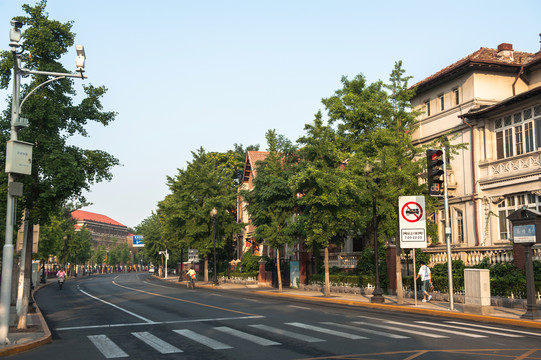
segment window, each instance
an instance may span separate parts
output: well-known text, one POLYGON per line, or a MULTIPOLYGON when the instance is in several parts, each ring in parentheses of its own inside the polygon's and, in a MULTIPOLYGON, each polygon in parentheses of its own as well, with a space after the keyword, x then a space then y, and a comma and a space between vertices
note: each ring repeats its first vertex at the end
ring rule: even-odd
POLYGON ((459 94, 459 90, 460 89, 456 88, 452 90, 454 102, 454 105, 458 105, 460 102, 459 94))
POLYGON ((425 103, 426 115, 429 116, 431 115, 430 102, 428 99, 426 102, 425 100, 425 103))
POLYGON ((511 223, 507 220, 507 216, 523 206, 533 209, 541 210, 541 196, 537 196, 536 194, 526 193, 520 193, 522 194, 511 195, 506 197, 505 201, 503 201, 498 205, 499 227, 500 240, 506 240, 510 238, 511 230, 511 223))
POLYGON ((457 242, 460 243, 464 243, 464 235, 463 216, 463 212, 459 210, 456 210, 457 230, 457 242))
POLYGON ((535 151, 541 147, 541 106, 536 106, 513 114, 514 115, 507 115, 502 118, 496 119, 494 123, 496 134, 496 153, 498 159, 520 155, 535 151))
POLYGON ((438 96, 438 100, 440 105, 440 111, 444 111, 445 108, 444 103, 444 96, 445 95, 441 94, 438 96))

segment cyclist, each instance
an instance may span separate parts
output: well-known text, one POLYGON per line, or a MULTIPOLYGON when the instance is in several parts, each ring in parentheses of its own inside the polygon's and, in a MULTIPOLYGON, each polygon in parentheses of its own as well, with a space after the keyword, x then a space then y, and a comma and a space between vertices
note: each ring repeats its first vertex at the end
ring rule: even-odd
POLYGON ((196 288, 195 287, 195 283, 196 273, 192 266, 187 272, 188 280, 188 287, 196 288))
POLYGON ((66 280, 66 276, 67 276, 66 272, 64 268, 63 268, 59 271, 58 271, 56 275, 57 275, 59 287, 60 291, 62 289, 64 281, 66 280))

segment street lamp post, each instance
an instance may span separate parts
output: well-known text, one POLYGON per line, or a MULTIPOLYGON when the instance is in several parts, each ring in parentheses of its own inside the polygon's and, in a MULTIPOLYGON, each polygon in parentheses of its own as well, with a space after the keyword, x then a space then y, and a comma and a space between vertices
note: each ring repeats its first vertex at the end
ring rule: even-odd
MULTIPOLYGON (((373 202, 373 220, 372 218, 373 225, 374 247, 374 253, 375 275, 375 286, 372 295, 371 300, 370 298, 371 303, 384 303, 385 300, 383 296, 383 292, 380 287, 379 272, 379 257, 378 244, 377 225, 377 221, 376 192, 374 188, 373 190, 372 198, 373 202)), ((374 171, 373 165, 367 164, 364 169, 367 176, 374 171)), ((380 181, 378 177, 374 181, 377 187, 380 181)))
POLYGON ((7 145, 6 154, 6 173, 8 173, 8 186, 5 235, 5 243, 3 248, 2 269, 2 280, 0 290, 0 343, 8 344, 9 315, 10 311, 13 257, 14 253, 13 240, 14 223, 17 197, 22 196, 23 191, 22 182, 16 182, 17 175, 31 175, 32 144, 23 142, 17 140, 18 130, 29 125, 28 121, 20 116, 21 108, 27 98, 38 88, 50 82, 67 77, 76 77, 87 78, 83 75, 85 55, 83 45, 76 45, 77 54, 76 65, 78 74, 45 72, 25 69, 21 66, 22 52, 17 52, 20 45, 22 22, 11 20, 10 45, 14 61, 13 76, 13 87, 10 140, 7 145), (21 75, 31 75, 37 75, 54 76, 55 78, 46 81, 35 88, 19 103, 21 75))
POLYGON ((212 217, 213 235, 213 285, 218 285, 217 275, 216 246, 216 218, 217 212, 216 208, 213 208, 210 213, 211 217, 212 217))
POLYGON ((373 198, 373 222, 374 240, 375 262, 375 287, 372 295, 373 295, 371 299, 371 303, 384 303, 385 300, 383 296, 383 292, 380 287, 379 274, 379 256, 377 236, 377 228, 376 197, 374 193, 373 198))

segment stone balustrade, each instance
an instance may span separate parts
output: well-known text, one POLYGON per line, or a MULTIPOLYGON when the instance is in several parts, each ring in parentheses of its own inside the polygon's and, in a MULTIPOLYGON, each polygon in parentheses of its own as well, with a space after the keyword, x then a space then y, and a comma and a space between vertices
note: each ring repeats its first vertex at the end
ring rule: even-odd
POLYGON ((358 258, 360 253, 356 252, 342 252, 338 253, 329 253, 329 267, 335 267, 347 269, 353 269, 357 267, 358 258))

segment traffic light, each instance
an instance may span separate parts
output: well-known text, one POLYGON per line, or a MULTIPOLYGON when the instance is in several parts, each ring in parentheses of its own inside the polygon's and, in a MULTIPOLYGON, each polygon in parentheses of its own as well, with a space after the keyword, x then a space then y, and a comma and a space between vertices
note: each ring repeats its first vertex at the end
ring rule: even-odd
POLYGON ((427 157, 427 170, 428 178, 429 196, 444 196, 444 178, 445 174, 443 169, 444 159, 443 150, 430 150, 430 149, 426 151, 427 157))

